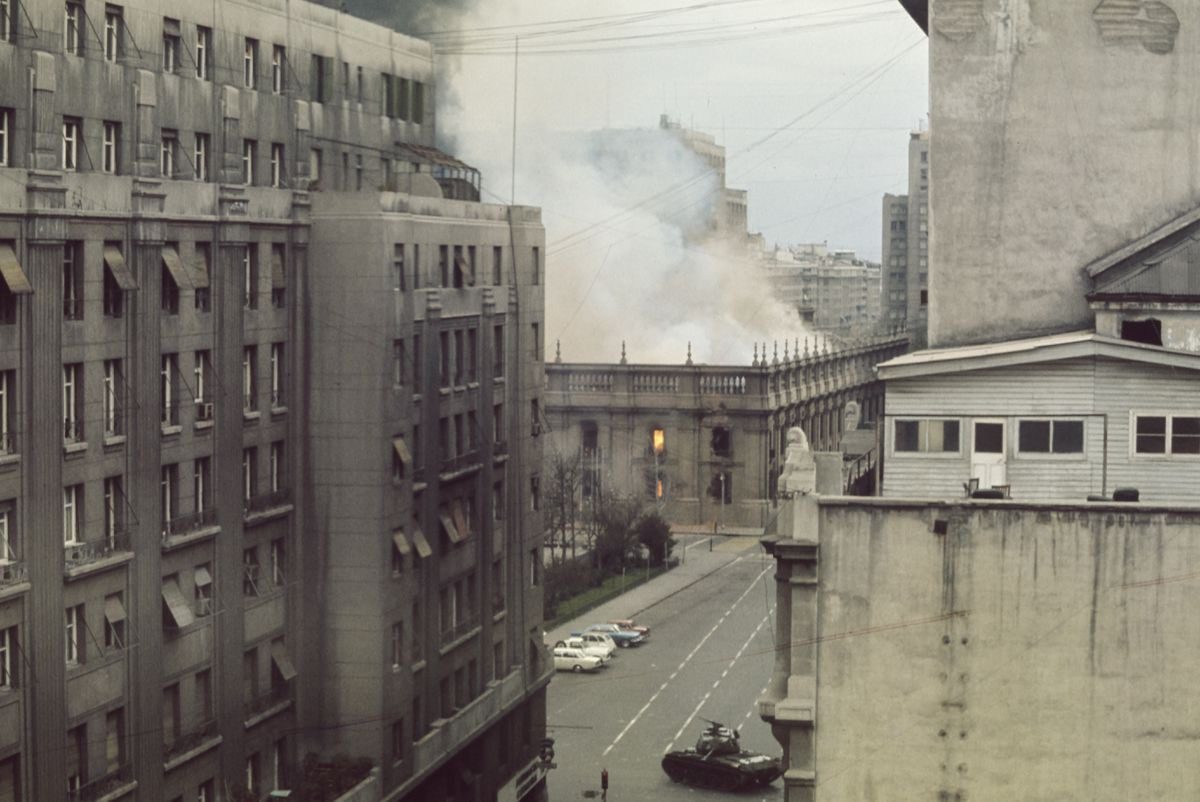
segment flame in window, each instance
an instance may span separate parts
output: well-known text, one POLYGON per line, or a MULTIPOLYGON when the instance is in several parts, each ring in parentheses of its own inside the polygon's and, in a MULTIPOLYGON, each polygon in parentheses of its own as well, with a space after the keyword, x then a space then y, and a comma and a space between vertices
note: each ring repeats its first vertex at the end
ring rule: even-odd
POLYGON ((656 428, 652 432, 652 442, 653 450, 656 455, 661 455, 665 449, 665 433, 663 429, 656 428))

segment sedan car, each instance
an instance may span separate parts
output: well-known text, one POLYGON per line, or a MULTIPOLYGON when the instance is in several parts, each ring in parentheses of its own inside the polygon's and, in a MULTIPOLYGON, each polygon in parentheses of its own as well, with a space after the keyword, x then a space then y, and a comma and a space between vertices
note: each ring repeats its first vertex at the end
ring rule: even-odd
POLYGON ((617 626, 623 630, 635 631, 640 633, 646 638, 650 637, 651 627, 640 625, 630 619, 614 619, 607 622, 617 626))
POLYGON ((645 637, 639 632, 623 629, 615 624, 593 624, 584 632, 595 634, 602 634, 608 637, 619 647, 623 648, 639 645, 645 641, 645 637))
POLYGON ((590 645, 605 648, 610 655, 617 649, 615 641, 606 632, 596 632, 589 629, 582 632, 573 632, 570 636, 580 638, 590 645))
POLYGON ((553 651, 554 662, 556 670, 562 671, 569 670, 574 672, 589 671, 594 671, 600 668, 601 664, 599 658, 585 653, 581 650, 567 647, 556 647, 553 651))
POLYGON ((607 665, 612 660, 612 652, 604 646, 587 641, 580 637, 574 636, 558 641, 554 644, 555 648, 562 648, 577 649, 589 655, 599 658, 602 666, 607 665))

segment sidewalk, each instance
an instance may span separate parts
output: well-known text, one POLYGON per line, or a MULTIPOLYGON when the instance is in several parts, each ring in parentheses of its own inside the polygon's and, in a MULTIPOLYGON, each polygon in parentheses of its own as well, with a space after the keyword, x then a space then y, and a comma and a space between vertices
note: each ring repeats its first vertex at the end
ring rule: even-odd
POLYGON ((545 642, 550 645, 576 631, 593 623, 601 623, 612 619, 635 618, 644 611, 716 571, 740 557, 759 553, 758 542, 740 538, 716 542, 710 552, 708 538, 688 545, 686 556, 681 551, 676 553, 681 559, 680 565, 546 633, 545 642))

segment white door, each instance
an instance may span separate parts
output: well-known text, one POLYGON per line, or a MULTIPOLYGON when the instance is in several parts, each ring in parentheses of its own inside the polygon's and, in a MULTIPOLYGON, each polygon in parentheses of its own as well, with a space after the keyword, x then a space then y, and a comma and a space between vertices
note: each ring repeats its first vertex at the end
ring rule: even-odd
POLYGON ((978 488, 985 489, 1007 484, 1006 471, 1006 425, 1004 419, 979 419, 973 421, 971 461, 971 478, 978 480, 978 488))

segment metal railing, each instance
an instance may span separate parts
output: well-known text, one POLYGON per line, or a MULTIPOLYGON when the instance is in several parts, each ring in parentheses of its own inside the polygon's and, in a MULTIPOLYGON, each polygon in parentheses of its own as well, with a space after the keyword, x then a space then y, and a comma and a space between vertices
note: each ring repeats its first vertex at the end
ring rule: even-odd
POLYGON ((7 455, 17 453, 16 439, 14 433, 10 431, 0 432, 0 455, 7 455))
POLYGON ((480 625, 478 616, 472 615, 462 620, 455 625, 442 631, 441 642, 444 646, 462 637, 480 625))
POLYGON ((249 719, 283 703, 290 700, 290 689, 285 685, 275 685, 266 691, 258 693, 244 703, 244 719, 249 719))
POLYGON ((100 561, 114 555, 131 551, 131 540, 128 532, 118 532, 103 540, 95 541, 88 541, 65 545, 65 553, 64 566, 68 570, 100 561))
POLYGON ((182 734, 164 747, 164 763, 169 761, 196 748, 215 737, 217 733, 217 723, 215 719, 209 719, 202 722, 187 732, 182 734))
POLYGON ((129 784, 133 781, 132 763, 127 762, 74 790, 69 791, 67 796, 68 802, 94 802, 117 789, 129 784))
POLYGON ((24 561, 8 560, 0 564, 0 587, 5 587, 10 586, 24 582, 28 580, 28 566, 24 561))
POLYGON ((216 508, 210 508, 187 514, 176 516, 168 520, 164 525, 162 534, 164 539, 174 536, 184 535, 216 524, 216 508))
POLYGON ((245 513, 255 513, 283 506, 290 502, 290 489, 282 488, 275 491, 252 496, 245 504, 245 513))

